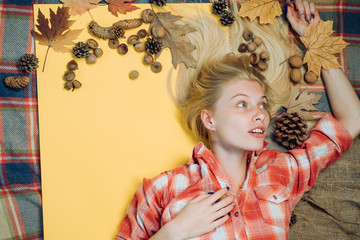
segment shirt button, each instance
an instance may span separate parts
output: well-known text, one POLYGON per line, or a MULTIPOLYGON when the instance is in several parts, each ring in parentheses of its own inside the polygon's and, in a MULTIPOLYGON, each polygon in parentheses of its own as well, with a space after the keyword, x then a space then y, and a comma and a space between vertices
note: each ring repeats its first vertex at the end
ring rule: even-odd
POLYGON ((273 197, 276 201, 277 197, 276 194, 275 196, 274 194, 273 197))
POLYGON ((238 217, 239 216, 239 212, 237 210, 235 213, 235 217, 238 217))

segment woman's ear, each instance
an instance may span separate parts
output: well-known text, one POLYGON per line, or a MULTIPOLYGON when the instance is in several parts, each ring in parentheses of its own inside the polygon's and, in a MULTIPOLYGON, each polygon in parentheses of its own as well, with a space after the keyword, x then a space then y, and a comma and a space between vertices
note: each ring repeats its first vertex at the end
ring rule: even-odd
POLYGON ((204 126, 210 131, 214 131, 215 129, 215 123, 212 117, 212 115, 211 111, 207 110, 208 109, 203 109, 201 112, 201 119, 204 126))

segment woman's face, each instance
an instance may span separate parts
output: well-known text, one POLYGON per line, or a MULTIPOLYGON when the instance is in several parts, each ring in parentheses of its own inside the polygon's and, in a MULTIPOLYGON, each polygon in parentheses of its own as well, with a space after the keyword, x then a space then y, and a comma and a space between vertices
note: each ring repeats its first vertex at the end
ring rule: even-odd
POLYGON ((222 95, 216 103, 213 111, 211 111, 210 116, 213 127, 211 130, 213 144, 220 144, 221 147, 231 150, 238 150, 255 151, 263 148, 264 139, 266 134, 266 130, 269 124, 270 118, 267 109, 267 99, 261 86, 258 82, 255 81, 240 80, 236 81, 233 81, 226 85, 223 90, 222 95))

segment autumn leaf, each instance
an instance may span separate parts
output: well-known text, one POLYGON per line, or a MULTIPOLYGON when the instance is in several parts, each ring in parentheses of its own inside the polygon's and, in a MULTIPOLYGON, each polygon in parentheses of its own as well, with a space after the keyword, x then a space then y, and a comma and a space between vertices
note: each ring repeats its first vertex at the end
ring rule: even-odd
POLYGON ((101 0, 59 0, 64 3, 64 7, 66 7, 70 8, 70 12, 69 12, 71 16, 80 15, 90 10, 91 9, 96 8, 101 0))
POLYGON ((332 68, 336 68, 341 67, 336 58, 333 54, 340 53, 342 49, 349 45, 343 40, 341 36, 335 37, 330 35, 335 31, 332 30, 333 22, 331 21, 321 21, 316 27, 312 20, 308 27, 305 29, 304 36, 300 37, 301 40, 307 49, 306 53, 304 57, 304 63, 307 63, 308 71, 313 71, 319 77, 321 72, 321 66, 328 71, 332 68))
POLYGON ((118 12, 122 14, 126 14, 127 12, 131 12, 135 10, 140 9, 129 2, 133 2, 136 0, 106 0, 106 1, 108 4, 108 8, 111 13, 117 17, 118 17, 118 12))
POLYGON ((52 48, 58 52, 68 52, 71 50, 64 45, 71 45, 75 43, 74 41, 82 30, 71 30, 69 29, 75 21, 69 19, 69 8, 63 7, 62 8, 58 7, 56 13, 50 8, 50 20, 51 28, 49 25, 49 19, 47 19, 39 9, 36 27, 40 33, 33 30, 32 29, 32 33, 36 40, 38 40, 39 44, 44 45, 48 47, 45 57, 44 63, 42 72, 44 71, 45 65, 46 60, 49 49, 52 48))
POLYGON ((312 105, 317 104, 322 97, 323 96, 315 93, 309 93, 306 89, 300 92, 300 84, 298 84, 293 87, 289 101, 283 105, 287 110, 288 113, 296 112, 302 115, 306 120, 310 120, 313 119, 313 118, 309 112, 310 111, 317 111, 318 109, 312 105))
POLYGON ((261 25, 262 24, 273 23, 274 19, 282 14, 281 8, 279 3, 278 0, 251 0, 241 4, 241 7, 239 12, 238 13, 239 16, 245 18, 245 17, 249 17, 251 21, 252 21, 258 17, 259 17, 259 21, 261 25))
MULTIPOLYGON (((160 12, 156 14, 157 18, 151 23, 150 28, 160 23, 165 29, 165 37, 161 38, 163 45, 162 49, 169 48, 171 52, 173 67, 174 65, 175 69, 180 62, 184 63, 187 68, 191 67, 194 68, 196 67, 197 63, 193 57, 192 57, 191 53, 195 48, 195 46, 188 42, 181 40, 181 36, 191 32, 195 32, 195 29, 186 24, 184 25, 177 25, 173 23, 182 18, 182 16, 177 16, 173 15, 169 12, 160 12)), ((157 59, 160 55, 161 51, 156 56, 157 59)))

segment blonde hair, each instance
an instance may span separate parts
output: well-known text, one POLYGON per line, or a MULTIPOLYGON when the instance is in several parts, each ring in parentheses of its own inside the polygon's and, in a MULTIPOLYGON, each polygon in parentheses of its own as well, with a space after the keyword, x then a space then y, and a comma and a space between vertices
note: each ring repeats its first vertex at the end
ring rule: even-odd
MULTIPOLYGON (((280 64, 290 54, 291 46, 288 34, 288 27, 281 18, 275 19, 274 25, 261 25, 256 22, 251 22, 235 16, 235 22, 229 27, 221 27, 217 18, 208 11, 204 11, 197 7, 191 6, 191 11, 182 10, 180 15, 184 16, 180 24, 186 24, 196 30, 183 36, 184 40, 193 44, 197 48, 191 53, 197 63, 196 68, 186 68, 184 64, 179 64, 177 77, 173 85, 170 78, 168 82, 168 87, 170 94, 179 110, 183 123, 187 130, 190 130, 195 137, 209 146, 210 142, 210 135, 201 120, 201 111, 204 109, 212 109, 215 103, 218 99, 225 84, 236 79, 243 80, 255 81, 259 82, 268 98, 271 103, 280 104, 288 98, 290 93, 289 68, 288 64, 280 64), (259 48, 260 51, 266 50, 270 54, 269 67, 266 71, 261 73, 254 69, 249 62, 249 53, 241 55, 238 51, 238 46, 245 41, 242 36, 244 29, 248 29, 263 40, 263 44, 259 48), (196 14, 189 13, 196 11, 196 14)), ((231 6, 234 12, 237 12, 237 4, 231 6)), ((276 106, 271 110, 277 111, 276 106)))

